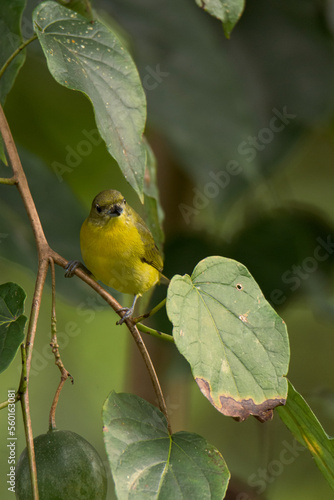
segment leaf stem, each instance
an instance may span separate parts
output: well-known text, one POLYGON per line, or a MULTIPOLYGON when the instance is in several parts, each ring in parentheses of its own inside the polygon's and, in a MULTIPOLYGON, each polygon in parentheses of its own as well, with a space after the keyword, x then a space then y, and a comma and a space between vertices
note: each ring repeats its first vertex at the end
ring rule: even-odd
POLYGON ((14 185, 16 184, 16 180, 15 177, 12 177, 8 178, 0 178, 0 184, 9 185, 14 185))
MULTIPOLYGON (((5 408, 8 407, 8 406, 10 402, 9 400, 5 401, 4 400, 1 404, 0 402, 0 410, 5 408)), ((15 399, 15 403, 20 399, 18 395, 19 394, 16 394, 15 399)), ((13 402, 12 400, 11 403, 13 402)))
POLYGON ((37 39, 37 35, 35 33, 32 37, 23 42, 22 43, 11 55, 4 64, 0 70, 0 79, 10 64, 19 53, 27 47, 30 43, 36 39, 37 39))
POLYGON ((165 305, 167 298, 164 299, 152 309, 148 312, 135 318, 133 318, 133 322, 136 324, 140 321, 144 319, 146 319, 154 315, 155 314, 165 305))
POLYGON ((26 348, 24 343, 22 343, 21 346, 21 353, 22 367, 20 383, 17 393, 18 393, 18 399, 20 399, 22 395, 26 390, 27 384, 27 365, 26 352, 26 348))
POLYGON ((174 339, 173 336, 149 327, 141 323, 136 323, 138 330, 144 333, 146 333, 152 336, 169 342, 174 343, 174 339))

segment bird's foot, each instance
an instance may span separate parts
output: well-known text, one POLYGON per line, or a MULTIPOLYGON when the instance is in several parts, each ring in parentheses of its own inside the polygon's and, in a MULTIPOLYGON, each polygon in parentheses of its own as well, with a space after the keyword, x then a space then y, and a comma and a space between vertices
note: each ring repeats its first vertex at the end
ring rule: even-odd
POLYGON ((118 310, 117 309, 117 313, 124 311, 125 313, 122 317, 121 319, 116 322, 116 325, 121 325, 127 319, 131 317, 134 311, 134 307, 128 308, 124 307, 118 310))
POLYGON ((82 269, 88 276, 92 276, 92 274, 80 261, 76 260, 70 260, 65 268, 66 270, 65 276, 66 278, 70 278, 74 276, 75 270, 78 268, 82 269))
POLYGON ((129 318, 133 315, 135 306, 138 296, 139 295, 135 295, 134 298, 133 302, 131 307, 129 308, 124 307, 118 310, 117 313, 120 312, 124 311, 125 313, 121 319, 117 321, 116 325, 121 325, 125 320, 129 318))
POLYGON ((75 270, 80 266, 80 262, 77 260, 70 260, 65 268, 66 270, 65 276, 66 278, 70 278, 73 277, 75 270))

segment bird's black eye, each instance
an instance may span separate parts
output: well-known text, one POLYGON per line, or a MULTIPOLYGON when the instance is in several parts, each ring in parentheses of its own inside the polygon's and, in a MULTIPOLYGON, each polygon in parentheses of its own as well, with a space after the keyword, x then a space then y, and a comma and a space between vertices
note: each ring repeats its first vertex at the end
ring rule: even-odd
POLYGON ((125 205, 126 203, 126 201, 124 197, 123 202, 125 205))
POLYGON ((99 204, 96 204, 95 207, 97 212, 100 213, 102 212, 102 209, 99 204))

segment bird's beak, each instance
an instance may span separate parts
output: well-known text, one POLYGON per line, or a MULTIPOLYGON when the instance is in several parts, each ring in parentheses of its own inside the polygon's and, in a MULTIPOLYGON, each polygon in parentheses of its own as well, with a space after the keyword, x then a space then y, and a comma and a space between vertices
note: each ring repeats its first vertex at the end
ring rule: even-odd
POLYGON ((117 217, 121 215, 123 211, 123 207, 122 207, 119 205, 116 204, 112 206, 107 212, 110 217, 117 217))

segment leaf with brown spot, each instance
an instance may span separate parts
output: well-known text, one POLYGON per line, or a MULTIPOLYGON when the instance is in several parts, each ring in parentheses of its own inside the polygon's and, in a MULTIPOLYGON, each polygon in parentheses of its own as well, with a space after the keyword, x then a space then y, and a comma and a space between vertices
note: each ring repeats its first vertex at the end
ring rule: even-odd
POLYGON ((263 422, 271 418, 275 407, 285 404, 287 393, 287 381, 285 377, 288 369, 289 357, 289 343, 286 325, 266 300, 254 279, 242 264, 230 259, 216 256, 203 259, 194 270, 192 276, 174 276, 168 288, 167 307, 168 315, 173 324, 173 334, 177 348, 190 363, 194 377, 201 391, 218 411, 241 421, 253 415, 263 422))

